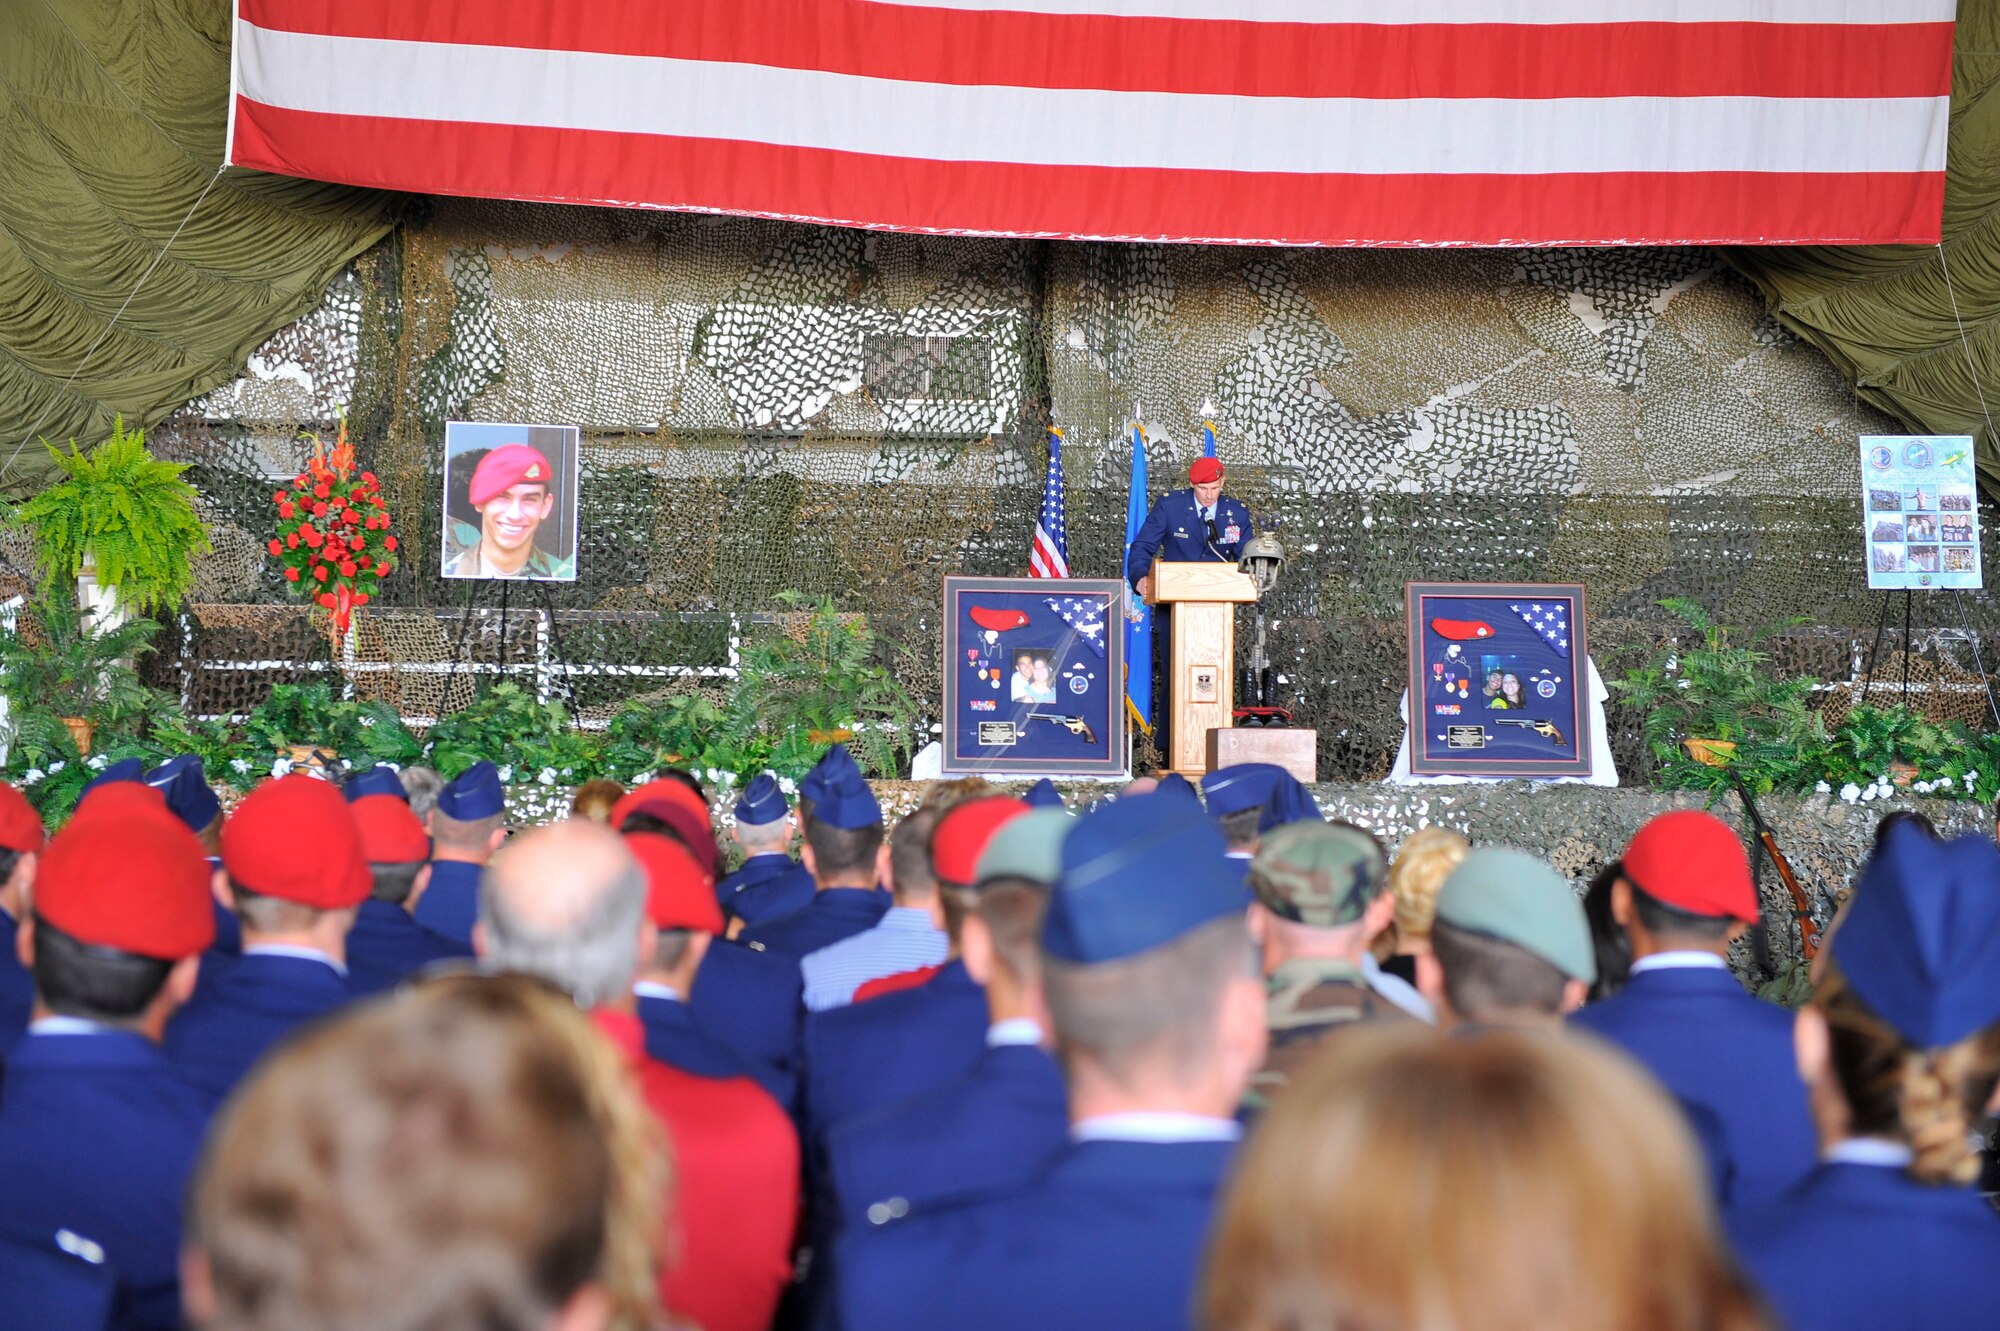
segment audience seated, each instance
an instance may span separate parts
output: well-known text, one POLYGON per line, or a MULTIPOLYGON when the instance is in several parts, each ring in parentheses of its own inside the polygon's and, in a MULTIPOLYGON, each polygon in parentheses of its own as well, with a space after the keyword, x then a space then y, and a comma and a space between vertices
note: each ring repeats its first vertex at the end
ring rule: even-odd
POLYGON ((1528 1031, 1494 1030, 1454 1040, 1408 1024, 1354 1032, 1303 1068, 1260 1124, 1220 1211, 1201 1301, 1208 1331, 1274 1331, 1345 1327, 1384 1331, 1763 1331, 1767 1323, 1720 1241, 1693 1144, 1674 1107, 1639 1070, 1609 1050, 1528 1031))
POLYGON ((1571 1023, 1624 1049, 1650 1070, 1676 1099, 1709 1112, 1720 1125, 1725 1166, 1715 1179, 1718 1199, 1726 1206, 1756 1206, 1778 1197, 1802 1179, 1814 1161, 1813 1130, 1803 1086, 1791 1057, 1791 1014, 1750 995, 1730 972, 1725 959, 1729 945, 1759 919, 1759 903, 1742 843, 1728 826, 1705 812, 1678 811, 1658 816, 1639 830, 1626 850, 1609 900, 1613 914, 1629 939, 1633 959, 1627 984, 1616 995, 1574 1013, 1571 1023))
POLYGON ((1435 898, 1429 950, 1417 957, 1419 986, 1435 1006, 1442 1026, 1462 1030, 1501 1026, 1557 1030, 1563 1014, 1580 1007, 1595 976, 1594 955, 1582 907, 1567 882, 1546 863, 1518 850, 1494 847, 1470 851, 1452 871, 1435 898))
POLYGON ((900 821, 887 839, 887 854, 879 861, 893 904, 876 925, 805 956, 801 963, 804 1002, 808 1012, 822 1012, 852 1002, 858 989, 873 980, 941 963, 950 951, 938 883, 930 861, 930 837, 942 810, 920 809, 900 821))
POLYGON ((430 843, 422 825, 402 798, 388 794, 366 794, 348 801, 371 877, 371 896, 360 904, 345 947, 350 987, 357 995, 373 994, 389 988, 429 965, 472 956, 470 950, 431 932, 413 920, 412 911, 426 889, 433 871, 429 863, 430 843))
MULTIPOLYGON (((223 821, 221 805, 208 782, 200 757, 183 754, 142 775, 137 779, 160 792, 172 813, 192 831, 212 867, 220 867, 220 831, 223 821)), ((208 952, 230 958, 240 954, 242 941, 240 926, 233 911, 219 898, 213 904, 216 921, 216 937, 208 952)))
POLYGON ((216 1125, 190 1199, 187 1307, 199 1331, 346 1331, 350 1328, 479 1328, 483 1331, 605 1331, 658 1325, 653 1249, 670 1168, 655 1127, 631 1088, 617 1053, 567 998, 528 978, 460 975, 426 982, 357 1008, 288 1045, 253 1076, 216 1125))
POLYGON ((1377 938, 1372 950, 1385 971, 1415 985, 1417 969, 1416 958, 1429 950, 1436 898, 1446 878, 1464 858, 1471 846, 1462 835, 1445 827, 1423 827, 1405 837, 1390 864, 1387 886, 1396 903, 1390 928, 1377 938))
POLYGON ((718 898, 727 917, 745 926, 788 914, 810 903, 814 890, 813 875, 789 855, 794 821, 777 779, 767 771, 748 783, 734 805, 731 836, 745 856, 740 867, 717 885, 718 898))
POLYGON ((1801 1186, 1763 1212, 1736 1216, 1737 1245, 1749 1269, 1793 1331, 1841 1331, 1900 1326, 1945 1330, 2000 1327, 2000 1217, 1975 1191, 1979 1162, 1970 1131, 1992 1109, 2000 1079, 2000 855, 1985 837, 1967 837, 1944 845, 1915 824, 1888 828, 1816 966, 1813 998, 1796 1018, 1797 1065, 1809 1088, 1822 1160, 1801 1186))
POLYGON ((266 782, 244 798, 222 829, 222 848, 227 897, 242 927, 243 954, 233 959, 211 958, 192 997, 167 1025, 163 1051, 182 1075, 219 1101, 267 1050, 299 1025, 332 1012, 353 998, 346 966, 347 935, 373 884, 349 806, 335 785, 297 773, 266 782))
POLYGON ((882 812, 874 795, 845 749, 836 745, 815 772, 825 774, 814 786, 812 813, 805 819, 802 864, 814 879, 816 890, 811 900, 799 909, 746 928, 740 936, 745 945, 798 959, 876 925, 889 908, 889 897, 879 889, 885 854, 882 812))
MULTIPOLYGON (((431 871, 426 889, 413 909, 413 918, 430 931, 458 945, 468 947, 477 917, 482 871, 506 839, 504 794, 495 765, 481 760, 438 790, 426 821, 433 845, 431 871)), ((412 812, 423 818, 420 799, 412 795, 412 812)))
POLYGON ((625 787, 613 780, 598 778, 583 783, 576 790, 571 803, 570 817, 603 823, 609 823, 612 810, 627 792, 625 787))
POLYGON ((0 1062, 26 1030, 33 1010, 34 992, 32 975, 17 954, 16 936, 29 908, 38 859, 46 839, 43 821, 25 797, 12 786, 0 784, 0 1062))
MULTIPOLYGON (((535 829, 521 836, 488 871, 474 943, 491 968, 536 976, 567 992, 615 1044, 671 1143, 676 1173, 671 1226, 663 1236, 663 1301, 668 1311, 709 1331, 755 1331, 768 1325, 788 1277, 799 1194, 799 1150, 792 1126, 769 1095, 748 1078, 695 1074, 648 1057, 633 988, 641 957, 657 958, 657 927, 647 918, 648 880, 623 838, 603 825, 575 819, 535 829)), ((699 886, 711 909, 710 885, 699 886)))

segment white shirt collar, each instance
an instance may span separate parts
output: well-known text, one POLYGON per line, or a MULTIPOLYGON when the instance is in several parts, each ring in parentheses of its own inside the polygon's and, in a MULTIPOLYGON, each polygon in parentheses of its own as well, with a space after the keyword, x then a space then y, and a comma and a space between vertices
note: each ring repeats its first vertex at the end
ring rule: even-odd
POLYGON ((1667 951, 1633 961, 1629 970, 1630 975, 1652 970, 1679 969, 1702 969, 1727 970, 1727 964, 1723 958, 1712 953, 1697 951, 1667 951))
POLYGON ((684 1002, 683 995, 673 987, 659 982, 642 980, 634 983, 633 992, 637 997, 662 999, 675 1002, 684 1002))
POLYGON ((293 945, 275 944, 245 945, 242 949, 242 956, 260 955, 286 957, 295 959, 316 961, 328 966, 344 977, 348 974, 347 967, 328 954, 320 950, 293 945))
POLYGON ((926 908, 892 905, 879 922, 877 927, 906 931, 927 932, 937 930, 930 911, 926 908))
POLYGON ((1038 1046, 1044 1041, 1043 1028, 1031 1018, 1011 1018, 991 1025, 986 1036, 986 1043, 989 1048, 1008 1046, 1038 1046))
POLYGON ((1913 1150, 1905 1144, 1880 1138, 1862 1137, 1843 1140, 1826 1149, 1822 1158, 1828 1163, 1835 1163, 1895 1168, 1905 1168, 1914 1160, 1913 1150))
POLYGON ((87 1019, 62 1015, 51 1015, 31 1021, 28 1027, 29 1033, 43 1035, 88 1035, 106 1032, 116 1029, 87 1019))
POLYGON ((1125 1141, 1158 1143, 1231 1142, 1241 1139, 1241 1127, 1234 1120, 1181 1112, 1135 1111, 1094 1116, 1077 1122, 1071 1128, 1072 1140, 1078 1142, 1101 1141, 1125 1141))

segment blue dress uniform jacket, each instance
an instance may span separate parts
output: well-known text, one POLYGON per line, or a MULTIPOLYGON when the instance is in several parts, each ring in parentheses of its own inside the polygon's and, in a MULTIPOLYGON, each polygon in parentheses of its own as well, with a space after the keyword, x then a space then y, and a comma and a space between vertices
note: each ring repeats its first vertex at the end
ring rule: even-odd
POLYGON ((103 1331, 114 1326, 113 1311, 118 1290, 115 1275, 101 1263, 92 1263, 62 1250, 53 1243, 0 1238, 0 1308, 6 1326, 28 1328, 58 1328, 62 1331, 103 1331))
POLYGON ((1128 551, 1125 573, 1129 584, 1150 573, 1156 558, 1174 562, 1238 562, 1242 546, 1254 533, 1249 511, 1242 503, 1225 494, 1217 499, 1214 518, 1218 539, 1212 549, 1192 488, 1170 491, 1155 501, 1128 551))
POLYGON ((1817 1144, 1803 1085, 1796 1075, 1791 1012, 1750 996, 1727 970, 1707 968, 1672 968, 1636 972, 1621 992, 1572 1014, 1571 1023, 1620 1047, 1646 1066, 1678 1101, 1710 1109, 1720 1123, 1727 1166, 1727 1200, 1732 1207, 1757 1207, 1776 1199, 1802 1179, 1816 1163, 1817 1144))
POLYGON ((412 974, 439 961, 471 958, 472 950, 434 933, 417 923, 402 905, 373 899, 362 902, 346 943, 349 988, 359 997, 389 990, 412 974))
POLYGON ((34 985, 32 976, 19 960, 16 950, 18 924, 12 915, 0 910, 0 1059, 4 1059, 8 1051, 24 1034, 31 1016, 34 1000, 34 985))
POLYGON ((820 1135, 836 1124, 953 1081, 969 1073, 982 1054, 989 1016, 984 991, 970 976, 962 961, 954 960, 923 985, 806 1016, 804 1043, 804 1113, 807 1143, 817 1145, 820 1135))
POLYGON ((215 938, 208 950, 208 954, 232 959, 240 955, 242 944, 241 926, 238 918, 233 911, 216 902, 212 905, 215 925, 215 938))
POLYGON ((782 1105, 791 1088, 791 1081, 753 1063, 700 1026, 687 1002, 653 995, 640 995, 636 1011, 643 1028, 646 1054, 654 1060, 694 1076, 715 1079, 746 1077, 756 1081, 782 1105))
POLYGON ((748 857, 739 869, 723 878, 717 886, 718 900, 726 916, 744 919, 746 925, 758 925, 802 909, 811 903, 816 885, 811 874, 787 854, 772 852, 748 857))
POLYGON ((837 1206, 839 1226, 867 1226, 887 1215, 876 1208, 900 1197, 910 1209, 928 1209, 947 1201, 1015 1189, 1036 1176, 1067 1143, 1068 1119, 1065 1083, 1054 1057, 1033 1045, 1005 1045, 986 1049, 966 1076, 832 1127, 825 1138, 826 1184, 837 1206))
POLYGON ((2000 1326, 2000 1216, 1970 1187, 1928 1186, 1911 1179, 1900 1167, 1827 1162, 1781 1202, 1758 1214, 1739 1212, 1731 1219, 1741 1262, 1792 1331, 1875 1331, 1895 1327, 1922 1327, 1929 1331, 1970 1331, 2000 1326))
POLYGON ((937 1331, 1021 1331, 1169 1331, 1194 1325, 1192 1306, 1211 1218, 1236 1144, 1228 1142, 1167 1143, 1100 1141, 1071 1144, 1036 1181, 1011 1195, 891 1221, 841 1249, 846 1262, 837 1279, 841 1324, 852 1331, 937 1331))
POLYGON ((252 952, 231 961, 205 966, 191 1001, 169 1020, 163 1043, 164 1054, 186 1080, 220 1101, 268 1050, 296 1028, 341 1007, 353 998, 353 991, 338 971, 318 960, 252 952))
POLYGON ((695 1025, 750 1064, 752 1075, 790 1112, 795 1108, 802 978, 795 958, 722 939, 713 941, 698 970, 687 1001, 695 1025))
MULTIPOLYGON (((28 1033, 9 1059, 5 1086, 0 1091, 0 1232, 51 1240, 64 1229, 99 1246, 125 1289, 117 1325, 133 1328, 179 1328, 178 1266, 183 1199, 213 1106, 212 1099, 180 1080, 152 1042, 134 1032, 103 1030, 86 1034, 28 1033)), ((10 1292, 0 1295, 0 1316, 12 1314, 10 1292)), ((65 1323, 8 1323, 54 1327, 65 1323)))
POLYGON ((891 905, 890 895, 878 889, 838 887, 817 891, 803 908, 746 928, 738 938, 745 944, 797 959, 876 925, 891 905))
POLYGON ((457 945, 470 950, 474 925, 478 918, 479 889, 484 867, 461 861, 433 860, 428 886, 412 911, 413 918, 421 926, 457 945))

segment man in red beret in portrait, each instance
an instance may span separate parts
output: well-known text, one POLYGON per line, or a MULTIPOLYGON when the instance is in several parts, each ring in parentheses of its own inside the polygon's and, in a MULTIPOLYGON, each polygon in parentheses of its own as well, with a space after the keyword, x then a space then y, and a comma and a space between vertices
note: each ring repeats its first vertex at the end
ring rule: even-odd
POLYGON ((481 519, 477 527, 458 521, 449 522, 449 544, 441 574, 447 577, 512 577, 565 580, 574 579, 574 559, 558 557, 536 543, 538 531, 555 510, 555 468, 541 451, 524 442, 509 442, 489 450, 473 470, 468 489, 468 500, 481 519))

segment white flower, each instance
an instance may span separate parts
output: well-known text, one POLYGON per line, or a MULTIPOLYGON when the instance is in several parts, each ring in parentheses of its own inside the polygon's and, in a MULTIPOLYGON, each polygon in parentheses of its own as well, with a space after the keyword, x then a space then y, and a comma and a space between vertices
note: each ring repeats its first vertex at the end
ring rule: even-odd
POLYGON ((540 784, 547 786, 554 785, 558 774, 553 767, 545 767, 539 773, 537 779, 540 784))
POLYGON ((66 762, 62 760, 57 760, 50 763, 47 769, 47 775, 54 775, 64 770, 66 766, 66 762))
POLYGON ((360 718, 360 724, 365 728, 373 728, 376 724, 376 719, 371 715, 364 714, 360 718))
POLYGON ((632 783, 635 787, 644 785, 649 783, 655 779, 656 773, 652 771, 649 771, 635 776, 632 783))
POLYGON ((1828 782, 1821 780, 1815 784, 1815 792, 1822 795, 1831 793, 1831 788, 1828 782))
POLYGON ((30 768, 23 776, 23 784, 32 785, 44 779, 45 774, 41 768, 30 768))
POLYGON ((103 769, 108 763, 108 758, 102 754, 90 757, 86 762, 87 768, 94 771, 103 769))
POLYGON ((797 787, 796 782, 787 777, 779 776, 777 782, 782 793, 788 796, 796 795, 797 787))
POLYGON ((239 774, 244 774, 248 772, 250 768, 249 761, 241 757, 231 760, 230 767, 239 774))
POLYGON ((1861 796, 1860 787, 1854 783, 1850 782, 1844 785, 1840 792, 1840 798, 1845 802, 1852 804, 1861 796))
POLYGON ((1677 687, 1684 690, 1692 687, 1692 681, 1688 679, 1684 678, 1677 682, 1677 687))
POLYGON ((514 768, 510 765, 504 765, 499 767, 497 773, 499 780, 503 783, 511 783, 514 778, 514 768))
POLYGON ((276 760, 271 769, 271 777, 281 777, 289 774, 293 768, 293 764, 290 759, 281 757, 276 760))

